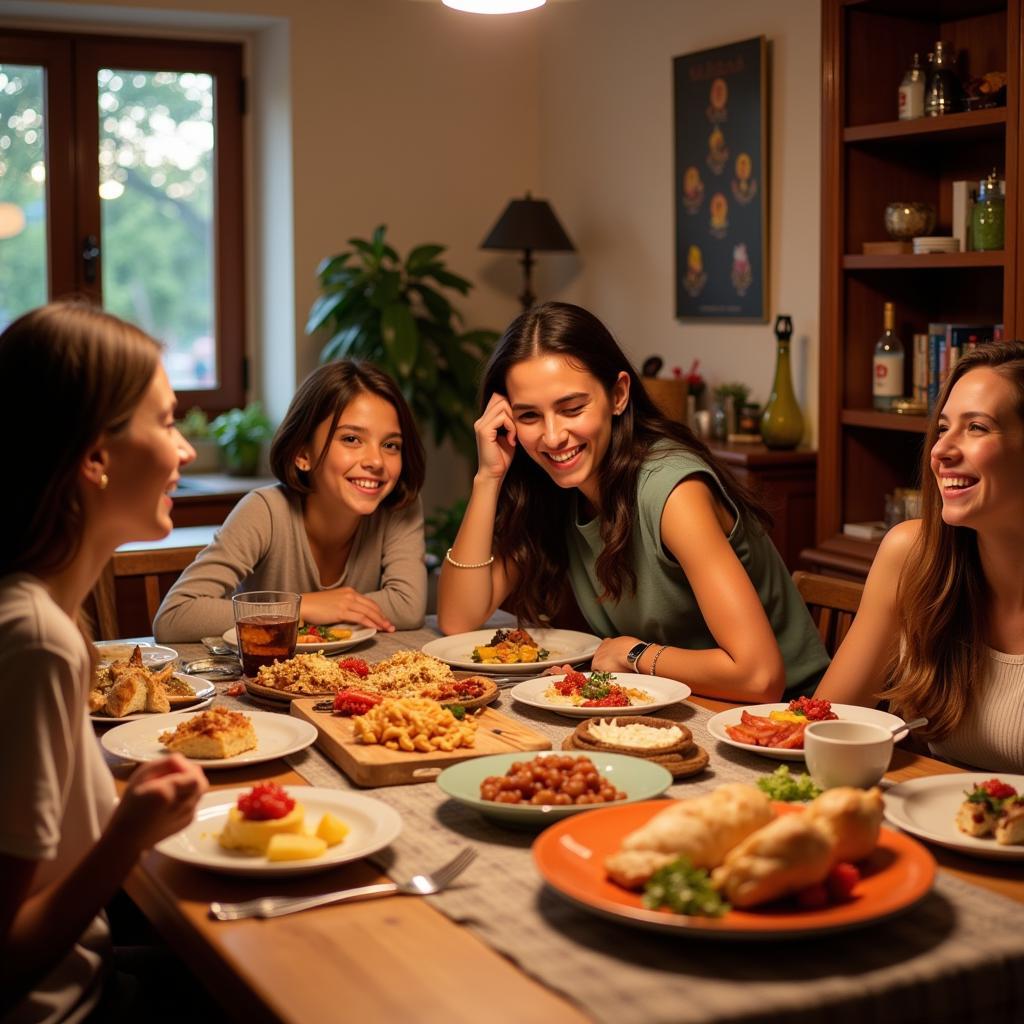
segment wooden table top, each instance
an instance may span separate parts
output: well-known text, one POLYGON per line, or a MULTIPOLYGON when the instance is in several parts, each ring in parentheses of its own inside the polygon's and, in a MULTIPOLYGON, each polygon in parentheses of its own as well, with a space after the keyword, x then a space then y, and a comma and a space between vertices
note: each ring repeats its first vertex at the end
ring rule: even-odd
MULTIPOLYGON (((151 853, 145 856, 124 887, 169 944, 218 997, 231 1019, 311 1024, 329 1020, 407 1020, 445 1024, 479 1022, 483 1006, 489 1022, 581 1022, 589 1020, 579 1009, 522 973, 510 962, 421 899, 379 899, 323 908, 269 921, 214 922, 207 917, 209 901, 245 899, 256 894, 252 880, 205 873, 151 853)), ((931 845, 940 869, 1024 903, 1024 874, 1019 863, 974 859, 931 845)), ((278 891, 298 895, 380 881, 384 877, 367 862, 358 861, 325 873, 279 882, 278 891)), ((289 785, 306 784, 283 760, 209 775, 212 788, 233 787, 270 779, 289 785)), ((896 781, 959 770, 931 758, 897 748, 888 778, 896 781)), ((691 697, 692 702, 716 711, 733 705, 691 697)))

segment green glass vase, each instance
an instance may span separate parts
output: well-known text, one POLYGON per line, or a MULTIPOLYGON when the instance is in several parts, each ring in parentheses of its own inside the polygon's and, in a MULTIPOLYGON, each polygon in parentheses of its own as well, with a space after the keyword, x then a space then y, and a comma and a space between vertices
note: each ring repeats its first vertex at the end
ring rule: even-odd
POLYGON ((761 435, 766 446, 773 449, 792 449, 798 445, 803 436, 804 420, 793 389, 790 361, 790 341, 793 331, 791 318, 787 316, 778 316, 775 323, 775 333, 777 341, 777 361, 774 381, 770 397, 761 418, 761 435))

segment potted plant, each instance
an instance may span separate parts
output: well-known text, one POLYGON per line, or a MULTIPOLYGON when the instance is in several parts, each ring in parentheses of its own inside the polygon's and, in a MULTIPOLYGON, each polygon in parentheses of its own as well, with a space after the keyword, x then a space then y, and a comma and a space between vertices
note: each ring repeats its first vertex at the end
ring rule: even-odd
POLYGON ((216 472, 219 468, 219 446, 212 434, 208 415, 201 409, 193 406, 177 424, 180 432, 196 451, 196 458, 183 469, 185 473, 207 473, 216 472))
POLYGON ((226 467, 231 474, 242 476, 254 476, 258 471, 262 444, 272 436, 272 427, 259 402, 252 402, 243 409, 234 408, 216 417, 209 426, 223 454, 226 467))
POLYGON ((440 257, 446 247, 432 243, 414 247, 404 259, 385 241, 386 226, 380 225, 370 239, 350 238, 349 248, 322 261, 317 271, 322 293, 310 311, 306 327, 309 335, 324 328, 330 334, 321 351, 321 362, 350 357, 368 360, 395 377, 421 426, 430 431, 437 445, 449 438, 457 450, 471 460, 476 454, 472 425, 476 415, 477 374, 498 336, 493 330, 463 330, 461 316, 453 307, 445 291, 466 295, 472 287, 469 281, 449 271, 440 257))

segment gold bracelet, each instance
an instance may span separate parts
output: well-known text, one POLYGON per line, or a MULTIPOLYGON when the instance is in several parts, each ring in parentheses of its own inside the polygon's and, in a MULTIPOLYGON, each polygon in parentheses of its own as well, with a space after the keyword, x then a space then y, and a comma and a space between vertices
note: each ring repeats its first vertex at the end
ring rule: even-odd
POLYGON ((667 649, 667 645, 662 645, 659 651, 655 655, 652 661, 649 673, 653 677, 656 673, 656 665, 662 654, 667 649))
POLYGON ((445 555, 445 561, 457 568, 462 569, 471 569, 487 567, 491 565, 494 561, 493 553, 486 561, 475 563, 465 563, 457 561, 452 558, 452 548, 449 548, 445 555))

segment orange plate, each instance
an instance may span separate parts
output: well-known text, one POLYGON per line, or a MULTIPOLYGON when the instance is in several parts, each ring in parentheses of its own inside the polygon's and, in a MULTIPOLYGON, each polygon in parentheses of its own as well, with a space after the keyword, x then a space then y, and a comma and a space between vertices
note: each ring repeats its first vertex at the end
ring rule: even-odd
MULTIPOLYGON (((870 857, 858 864, 862 877, 850 902, 807 911, 781 900, 753 910, 731 910, 721 918, 694 917, 645 909, 639 893, 623 889, 606 878, 603 863, 606 856, 618 850, 625 835, 646 823, 656 813, 669 805, 663 799, 601 809, 568 818, 546 829, 533 843, 533 855, 541 875, 549 885, 578 906, 620 922, 650 929, 734 939, 760 940, 801 937, 811 934, 862 927, 909 908, 930 890, 935 876, 935 859, 919 842, 883 826, 877 848, 870 857)), ((776 803, 779 813, 800 812, 802 808, 776 803)))

